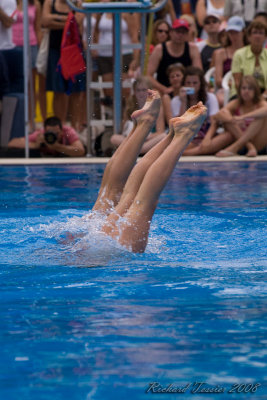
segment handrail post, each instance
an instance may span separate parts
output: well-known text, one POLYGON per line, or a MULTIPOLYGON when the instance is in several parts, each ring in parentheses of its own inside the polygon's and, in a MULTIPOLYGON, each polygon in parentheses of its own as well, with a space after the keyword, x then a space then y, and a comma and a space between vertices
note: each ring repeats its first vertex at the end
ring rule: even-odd
POLYGON ((23 52, 23 60, 24 82, 24 123, 25 145, 25 158, 29 158, 29 101, 28 103, 29 95, 29 89, 28 85, 29 79, 29 59, 28 55, 30 50, 29 47, 29 42, 28 19, 28 0, 23 0, 23 37, 24 41, 23 52))
POLYGON ((91 14, 87 13, 86 17, 87 19, 86 32, 87 38, 86 61, 87 68, 86 69, 86 98, 87 128, 87 157, 90 157, 92 154, 92 149, 91 130, 92 132, 91 125, 92 110, 91 101, 90 88, 90 84, 92 80, 92 68, 91 45, 92 40, 91 33, 91 14))
POLYGON ((113 133, 115 134, 120 133, 121 129, 121 114, 122 100, 121 87, 122 73, 121 75, 122 68, 121 45, 121 13, 115 12, 113 15, 113 44, 114 66, 113 72, 114 86, 113 106, 114 118, 114 122, 113 133))

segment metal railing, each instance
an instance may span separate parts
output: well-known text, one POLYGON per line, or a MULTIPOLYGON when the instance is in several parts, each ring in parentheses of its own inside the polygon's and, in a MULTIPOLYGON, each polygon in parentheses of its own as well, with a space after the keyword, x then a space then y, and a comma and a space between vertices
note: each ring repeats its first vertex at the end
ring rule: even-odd
MULTIPOLYGON (((113 131, 116 133, 120 132, 122 119, 121 105, 122 101, 121 88, 121 77, 122 65, 121 52, 122 48, 121 41, 117 39, 121 37, 121 14, 127 12, 131 13, 136 12, 141 13, 141 32, 140 36, 141 48, 141 68, 144 64, 145 48, 146 22, 145 17, 147 13, 157 12, 166 4, 167 0, 161 0, 154 2, 150 0, 144 0, 133 2, 119 1, 121 2, 84 2, 79 6, 70 0, 66 0, 69 6, 75 11, 85 13, 87 18, 87 43, 86 62, 87 66, 86 75, 86 82, 87 118, 87 139, 87 154, 89 157, 92 153, 91 128, 91 123, 92 107, 90 99, 90 93, 92 77, 92 63, 90 50, 97 47, 92 44, 91 31, 91 14, 108 12, 113 14, 113 55, 114 59, 113 86, 114 90, 113 113, 113 131)), ((133 48, 136 48, 136 44, 133 44, 133 48)))

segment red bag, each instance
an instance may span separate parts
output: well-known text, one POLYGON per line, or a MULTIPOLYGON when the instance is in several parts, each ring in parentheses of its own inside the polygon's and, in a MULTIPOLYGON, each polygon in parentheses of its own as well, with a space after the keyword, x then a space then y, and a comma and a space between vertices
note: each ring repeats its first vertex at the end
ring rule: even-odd
POLYGON ((60 58, 58 64, 58 65, 65 80, 71 79, 74 83, 76 75, 80 74, 86 70, 86 66, 83 55, 81 38, 80 37, 78 25, 73 12, 70 12, 67 19, 64 29, 61 44, 60 58))

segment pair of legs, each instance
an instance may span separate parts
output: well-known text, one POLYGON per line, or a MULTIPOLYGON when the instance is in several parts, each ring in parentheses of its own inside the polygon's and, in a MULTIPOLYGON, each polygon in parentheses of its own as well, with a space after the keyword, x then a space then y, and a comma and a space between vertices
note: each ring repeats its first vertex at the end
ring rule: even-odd
POLYGON ((225 124, 226 131, 230 133, 235 139, 231 144, 222 150, 217 153, 216 156, 221 157, 225 157, 235 155, 245 146, 247 150, 246 156, 251 157, 257 156, 258 152, 264 148, 267 144, 266 130, 267 122, 267 118, 260 118, 258 119, 254 119, 246 129, 245 131, 242 131, 238 125, 239 124, 229 122, 225 124))
POLYGON ((192 107, 181 117, 170 119, 170 129, 168 135, 148 152, 134 167, 134 165, 144 141, 154 123, 160 109, 160 95, 154 91, 150 91, 147 101, 142 110, 135 111, 132 116, 137 121, 136 127, 113 155, 106 168, 98 197, 94 209, 104 214, 107 218, 102 229, 104 233, 116 239, 121 244, 135 252, 143 252, 146 246, 151 220, 157 205, 158 199, 184 149, 199 130, 206 116, 206 107, 201 103, 192 107))
POLYGON ((258 151, 262 150, 267 144, 267 139, 265 130, 267 125, 267 118, 262 118, 260 119, 256 119, 247 127, 245 131, 242 131, 240 127, 237 123, 228 122, 224 122, 225 132, 213 137, 208 144, 204 143, 186 150, 184 155, 199 155, 216 154, 217 157, 225 157, 237 155, 239 151, 246 147, 247 149, 246 157, 253 157, 257 156, 258 151))

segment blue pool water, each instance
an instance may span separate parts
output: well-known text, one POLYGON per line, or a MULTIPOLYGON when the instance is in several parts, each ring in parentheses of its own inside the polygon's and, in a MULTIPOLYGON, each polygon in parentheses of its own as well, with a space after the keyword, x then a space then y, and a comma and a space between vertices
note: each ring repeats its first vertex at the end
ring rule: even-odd
POLYGON ((267 162, 237 163, 180 163, 162 194, 153 222, 147 250, 143 255, 135 255, 121 249, 108 246, 94 238, 94 225, 84 218, 94 203, 104 167, 99 165, 37 166, 0 167, 0 250, 1 296, 0 314, 1 328, 0 398, 6 400, 56 400, 175 399, 267 399, 267 391, 266 277, 267 265, 266 243, 267 199, 267 162), (72 242, 68 241, 68 232, 89 234, 72 242), (202 387, 218 393, 202 394, 194 382, 206 382, 202 387), (177 393, 161 394, 155 392, 168 387, 177 393), (228 392, 235 384, 232 394, 228 392))

